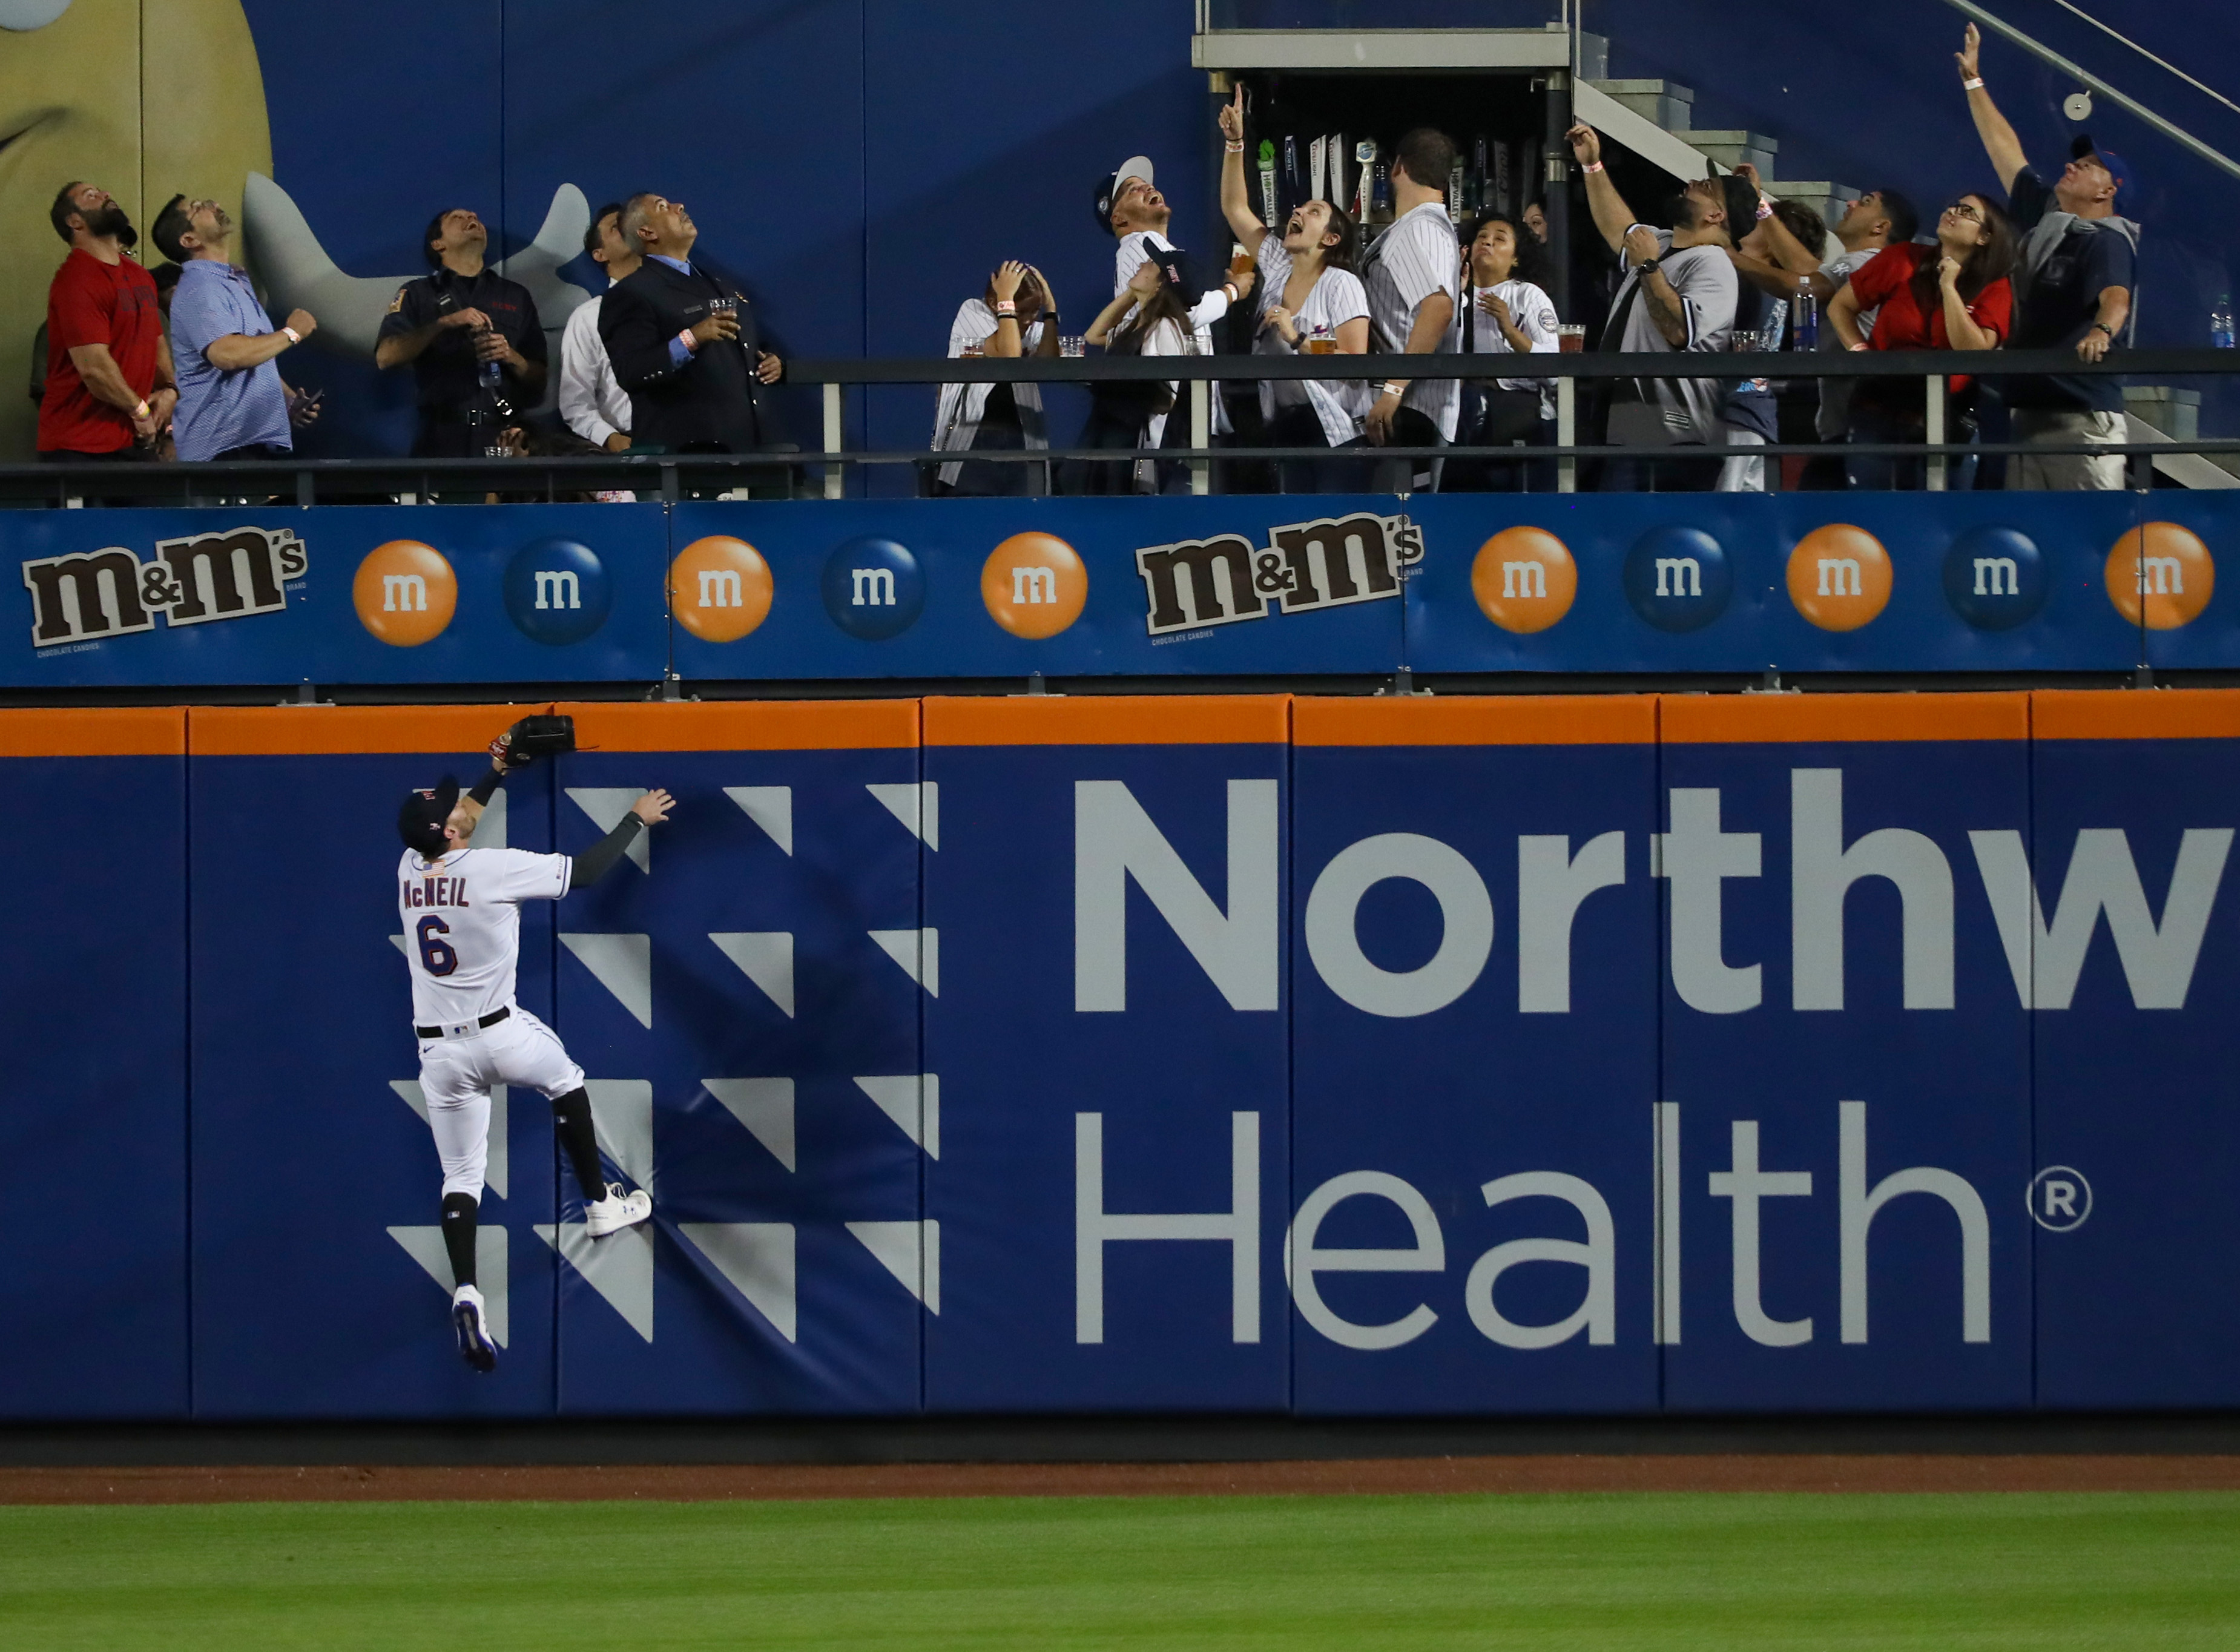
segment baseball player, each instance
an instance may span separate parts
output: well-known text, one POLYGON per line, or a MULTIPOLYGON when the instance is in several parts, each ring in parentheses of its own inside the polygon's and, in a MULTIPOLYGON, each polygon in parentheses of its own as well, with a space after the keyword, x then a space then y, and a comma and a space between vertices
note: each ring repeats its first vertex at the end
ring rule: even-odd
POLYGON ((408 793, 397 820, 406 848, 398 866, 399 909, 403 922, 423 1094, 443 1169, 442 1229, 456 1284, 450 1315, 463 1358, 478 1372, 494 1370, 497 1358, 476 1281, 476 1222, 484 1179, 491 1085, 501 1083, 534 1087, 552 1103, 557 1135, 583 1193, 585 1233, 595 1240, 648 1219, 650 1196, 605 1182, 584 1077, 554 1032, 515 1002, 520 902, 554 899, 597 881, 617 862, 638 832, 666 819, 674 800, 658 788, 638 798, 615 829, 580 856, 472 847, 477 819, 509 769, 530 760, 510 746, 510 731, 491 744, 492 769, 464 797, 450 775, 435 788, 408 793))

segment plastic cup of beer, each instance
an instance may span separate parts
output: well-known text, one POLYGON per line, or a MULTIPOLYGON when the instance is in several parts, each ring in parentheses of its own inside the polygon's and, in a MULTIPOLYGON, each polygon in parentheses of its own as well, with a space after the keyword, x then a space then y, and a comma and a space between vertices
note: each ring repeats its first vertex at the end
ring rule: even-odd
POLYGON ((1305 341, 1305 353, 1318 355, 1336 354, 1337 349, 1334 335, 1327 326, 1317 325, 1305 341))
POLYGON ((1234 243, 1229 271, 1232 276, 1240 276, 1251 271, 1255 266, 1253 257, 1241 243, 1234 243))
POLYGON ((1559 352, 1563 353, 1580 353, 1583 351, 1586 330, 1583 324, 1560 324, 1557 330, 1559 352))

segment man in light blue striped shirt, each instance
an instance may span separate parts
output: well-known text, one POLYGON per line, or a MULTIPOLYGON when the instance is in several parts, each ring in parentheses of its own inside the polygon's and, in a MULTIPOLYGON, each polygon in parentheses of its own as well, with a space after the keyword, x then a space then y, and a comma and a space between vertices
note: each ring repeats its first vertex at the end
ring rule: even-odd
POLYGON ((172 426, 178 456, 182 461, 279 458, 292 453, 291 426, 307 426, 317 416, 316 397, 299 395, 281 380, 276 357, 309 336, 317 324, 309 312, 298 310, 276 331, 244 272, 230 264, 225 250, 232 220, 216 202, 175 197, 156 219, 151 233, 157 246, 183 267, 169 313, 179 396, 172 426))

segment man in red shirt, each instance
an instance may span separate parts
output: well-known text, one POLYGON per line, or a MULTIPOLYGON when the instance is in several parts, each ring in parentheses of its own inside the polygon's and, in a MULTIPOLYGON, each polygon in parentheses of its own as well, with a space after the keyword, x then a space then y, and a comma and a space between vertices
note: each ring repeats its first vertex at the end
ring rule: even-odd
POLYGON ((137 232, 116 199, 96 184, 76 181, 57 194, 50 215, 55 228, 71 250, 50 285, 47 378, 37 429, 39 457, 52 461, 152 459, 156 440, 169 422, 177 395, 153 277, 124 251, 137 242, 137 232))

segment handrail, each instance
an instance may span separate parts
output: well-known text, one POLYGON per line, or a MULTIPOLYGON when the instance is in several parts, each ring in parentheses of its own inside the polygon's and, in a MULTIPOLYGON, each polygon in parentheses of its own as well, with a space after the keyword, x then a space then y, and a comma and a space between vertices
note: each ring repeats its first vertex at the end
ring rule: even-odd
MULTIPOLYGON (((2240 354, 2211 348, 2115 351, 2099 362, 2082 362, 2071 350, 1695 352, 1501 355, 958 358, 797 360, 787 364, 788 382, 824 387, 825 448, 819 451, 779 449, 742 454, 590 454, 440 459, 399 456, 118 465, 112 463, 0 464, 0 502, 104 497, 147 503, 222 503, 206 496, 292 491, 301 506, 337 496, 527 494, 601 488, 628 489, 668 503, 715 487, 781 488, 806 466, 823 469, 826 497, 839 497, 841 468, 957 462, 968 452, 933 448, 846 451, 841 438, 841 391, 849 384, 1191 383, 1190 401, 1204 403, 1198 383, 1266 379, 1364 381, 1510 376, 1555 380, 1901 378, 1940 390, 1946 376, 2166 377, 2240 372, 2240 354)), ((1926 457, 2070 453, 2165 458, 2175 453, 2240 455, 2240 438, 2157 438, 2119 443, 1770 443, 1729 450, 1714 443, 1694 451, 1758 457, 1906 455, 1926 457)), ((1202 433, 1190 447, 969 450, 972 461, 1003 464, 1077 460, 1117 464, 1124 453, 1193 466, 1196 491, 1205 491, 1208 462, 1333 458, 1330 448, 1213 447, 1202 433)), ((1466 456, 1566 462, 1562 490, 1570 491, 1569 461, 1643 451, 1572 442, 1574 390, 1567 381, 1558 395, 1558 442, 1543 447, 1374 447, 1343 461, 1466 456)))
POLYGON ((2069 0, 2055 0, 2056 4, 2093 26, 2166 71, 2222 103, 2237 113, 2240 113, 2240 104, 2103 22, 2069 0))
POLYGON ((1908 377, 1939 373, 1974 376, 2151 376, 2240 373, 2240 352, 2198 347, 2112 351, 2098 363, 2082 361, 2070 350, 1694 352, 1376 355, 968 358, 943 357, 810 360, 788 363, 785 382, 806 384, 892 384, 1286 380, 1374 381, 1390 378, 1705 378, 1908 377))
POLYGON ((2152 127, 2236 177, 2240 177, 2240 163, 2213 148, 2138 101, 1969 0, 1944 0, 1945 3, 2119 104, 2152 127))

